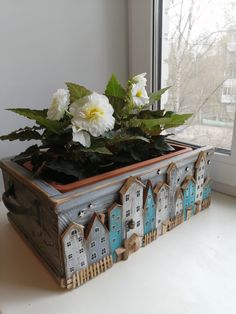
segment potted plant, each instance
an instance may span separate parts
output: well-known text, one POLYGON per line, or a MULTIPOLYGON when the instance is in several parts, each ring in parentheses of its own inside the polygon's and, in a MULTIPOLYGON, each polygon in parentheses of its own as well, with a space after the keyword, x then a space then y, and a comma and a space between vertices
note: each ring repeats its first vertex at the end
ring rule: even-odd
POLYGON ((102 96, 78 84, 66 83, 67 89, 60 89, 54 94, 50 108, 42 110, 33 110, 25 108, 7 109, 37 122, 34 126, 21 129, 0 137, 1 140, 38 140, 41 144, 35 144, 13 158, 1 161, 5 187, 3 201, 9 211, 8 216, 10 221, 42 259, 63 286, 69 288, 78 286, 109 268, 117 261, 128 258, 130 254, 201 210, 210 205, 210 194, 209 165, 213 149, 209 147, 186 146, 167 139, 169 135, 165 130, 182 125, 191 115, 187 114, 181 115, 166 110, 151 111, 150 106, 159 99, 168 87, 148 95, 146 91, 146 79, 144 73, 130 79, 124 89, 113 74, 102 96))

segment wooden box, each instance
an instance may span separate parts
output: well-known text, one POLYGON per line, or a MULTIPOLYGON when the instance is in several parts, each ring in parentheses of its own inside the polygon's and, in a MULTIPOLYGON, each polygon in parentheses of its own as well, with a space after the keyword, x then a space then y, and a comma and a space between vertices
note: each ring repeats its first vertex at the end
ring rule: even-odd
POLYGON ((158 237, 209 206, 211 197, 210 176, 209 176, 211 157, 215 151, 210 147, 182 147, 177 144, 178 150, 173 153, 136 164, 67 185, 50 184, 42 180, 32 178, 30 171, 7 159, 1 161, 5 187, 3 201, 9 211, 8 218, 31 247, 49 268, 63 288, 75 288, 112 267, 114 263, 127 259, 129 255, 150 243, 158 237))

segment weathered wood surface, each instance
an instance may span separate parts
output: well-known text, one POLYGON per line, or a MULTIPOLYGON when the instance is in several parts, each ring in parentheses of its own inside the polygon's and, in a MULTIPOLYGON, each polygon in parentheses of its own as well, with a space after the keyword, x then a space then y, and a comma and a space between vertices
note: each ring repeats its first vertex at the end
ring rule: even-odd
MULTIPOLYGON (((87 226, 95 212, 99 214, 106 212, 109 207, 115 202, 120 203, 119 192, 126 179, 132 176, 140 178, 141 182, 146 184, 147 180, 151 180, 153 187, 162 182, 166 182, 167 178, 167 170, 171 162, 174 163, 178 170, 175 175, 174 187, 172 183, 172 190, 176 191, 181 188, 183 182, 186 176, 194 176, 195 170, 195 164, 200 152, 202 151, 206 152, 206 161, 205 178, 209 176, 209 162, 213 154, 214 150, 208 147, 203 147, 181 155, 139 169, 84 187, 62 194, 42 180, 32 179, 28 171, 16 164, 10 161, 2 161, 0 165, 4 174, 5 189, 7 190, 12 183, 14 184, 14 200, 23 208, 32 208, 32 215, 18 215, 10 213, 16 225, 18 225, 24 235, 55 273, 57 277, 65 277, 65 265, 61 243, 61 235, 68 227, 72 222, 80 225, 87 226)), ((108 266, 104 265, 100 265, 100 261, 96 260, 98 267, 92 271, 89 269, 91 276, 95 276, 104 270, 108 266)), ((164 227, 165 231, 170 230, 174 225, 180 223, 182 218, 179 218, 178 222, 172 223, 173 219, 164 227)), ((166 218, 171 219, 175 216, 175 206, 170 206, 171 211, 166 218)), ((207 207, 210 202, 207 198, 203 204, 203 208, 207 207)), ((128 257, 129 251, 123 253, 124 258, 128 257)), ((74 286, 77 279, 73 279, 72 288, 74 286)), ((107 246, 105 254, 110 254, 107 246)), ((158 236, 163 232, 157 230, 158 236)), ((80 282, 86 280, 82 276, 80 282)), ((172 202, 176 201, 173 196, 172 202)), ((150 240, 147 236, 147 242, 150 240)), ((108 235, 106 240, 109 241, 108 235)), ((127 245, 133 244, 128 242, 127 245)))

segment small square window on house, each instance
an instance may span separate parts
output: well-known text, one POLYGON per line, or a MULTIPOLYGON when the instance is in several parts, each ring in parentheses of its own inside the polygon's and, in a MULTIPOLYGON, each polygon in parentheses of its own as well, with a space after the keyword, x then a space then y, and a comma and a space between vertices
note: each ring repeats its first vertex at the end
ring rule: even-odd
POLYGON ((158 224, 162 223, 161 222, 160 218, 158 221, 158 224))
POLYGON ((141 196, 140 195, 140 190, 138 190, 137 193, 137 197, 141 196))
POLYGON ((101 239, 101 243, 104 243, 105 241, 105 237, 102 237, 101 239))
POLYGON ((167 209, 167 205, 165 205, 165 209, 167 209))
POLYGON ((140 211, 140 206, 137 206, 136 209, 137 212, 140 211))
POLYGON ((84 249, 82 247, 79 251, 79 253, 83 253, 84 251, 84 249))
POLYGON ((152 220, 153 223, 154 221, 154 217, 153 216, 151 220, 152 220))
POLYGON ((129 201, 129 195, 128 193, 125 197, 125 200, 128 201, 129 201))
POLYGON ((102 253, 103 256, 106 252, 106 248, 103 248, 101 253, 102 253))
POLYGON ((116 238, 113 238, 112 241, 114 244, 116 242, 116 238))
POLYGON ((141 226, 140 225, 140 221, 137 221, 137 227, 141 226))
POLYGON ((112 214, 112 219, 115 219, 116 215, 115 217, 115 214, 112 214))
POLYGON ((71 246, 71 242, 67 242, 67 247, 70 247, 71 246))
POLYGON ((95 230, 95 232, 98 232, 99 231, 99 227, 96 227, 95 230))
POLYGON ((116 226, 117 225, 112 225, 112 230, 115 230, 116 226))
POLYGON ((83 260, 81 263, 81 267, 82 267, 86 264, 85 263, 83 260))
POLYGON ((151 199, 151 195, 149 193, 148 198, 149 199, 151 199))
POLYGON ((79 242, 82 242, 83 238, 80 236, 78 239, 79 242))
POLYGON ((71 267, 70 270, 70 272, 73 272, 74 271, 74 267, 71 267))
POLYGON ((161 208, 159 208, 158 212, 161 212, 161 208))
POLYGON ((117 230, 117 234, 120 234, 120 230, 117 230))
POLYGON ((127 210, 126 213, 126 217, 129 217, 130 215, 130 210, 127 210))
POLYGON ((98 254, 94 253, 91 255, 91 259, 93 260, 96 259, 97 255, 98 254))
POLYGON ((71 259, 72 258, 72 254, 69 254, 68 257, 68 259, 71 259))
POLYGON ((92 247, 90 248, 95 247, 95 241, 91 242, 90 246, 92 247))
POLYGON ((157 201, 161 202, 162 201, 161 198, 157 201))

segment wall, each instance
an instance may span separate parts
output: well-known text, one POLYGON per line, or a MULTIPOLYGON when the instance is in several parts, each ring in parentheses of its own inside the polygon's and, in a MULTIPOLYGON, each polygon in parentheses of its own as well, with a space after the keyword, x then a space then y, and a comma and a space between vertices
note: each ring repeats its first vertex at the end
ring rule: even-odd
MULTIPOLYGON (((101 93, 111 73, 115 73, 122 83, 127 79, 128 71, 127 4, 127 0, 69 0, 43 0, 39 1, 23 0, 0 0, 0 115, 0 134, 5 134, 17 128, 24 126, 29 121, 2 109, 10 107, 25 107, 40 108, 47 107, 55 90, 64 86, 63 81, 69 81, 77 82, 101 93)), ((15 154, 29 145, 27 142, 0 142, 0 158, 15 154)), ((0 181, 0 193, 3 185, 0 181)))

